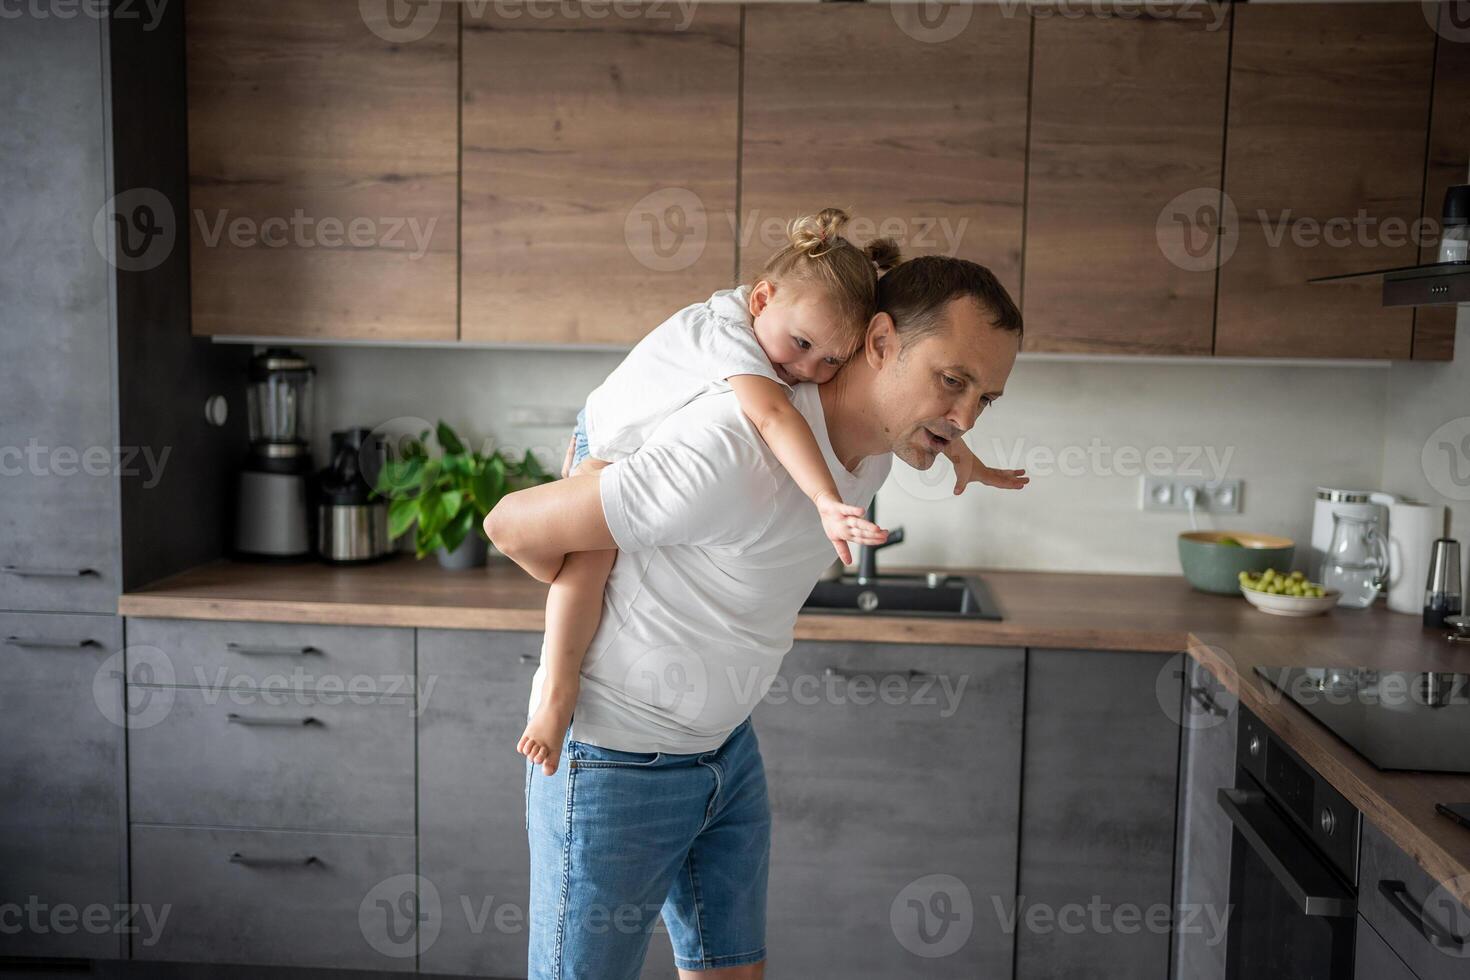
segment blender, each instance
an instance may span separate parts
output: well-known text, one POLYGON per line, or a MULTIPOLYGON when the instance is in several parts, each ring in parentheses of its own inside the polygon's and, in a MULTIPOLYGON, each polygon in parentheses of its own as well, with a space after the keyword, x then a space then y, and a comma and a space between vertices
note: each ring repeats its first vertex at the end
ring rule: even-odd
POLYGON ((251 360, 247 389, 250 448, 240 475, 234 546, 240 557, 264 559, 304 559, 312 554, 308 499, 313 465, 306 434, 310 432, 314 367, 298 354, 286 348, 272 347, 258 354, 251 360))

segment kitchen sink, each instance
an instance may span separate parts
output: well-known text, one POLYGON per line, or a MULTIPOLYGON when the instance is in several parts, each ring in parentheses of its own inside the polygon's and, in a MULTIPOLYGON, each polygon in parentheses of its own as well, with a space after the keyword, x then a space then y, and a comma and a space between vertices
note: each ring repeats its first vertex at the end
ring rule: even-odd
POLYGON ((926 576, 910 575, 881 575, 861 581, 855 575, 845 575, 838 579, 819 581, 802 607, 802 612, 810 613, 980 619, 1000 621, 1003 617, 981 578, 970 576, 949 576, 932 573, 926 576))

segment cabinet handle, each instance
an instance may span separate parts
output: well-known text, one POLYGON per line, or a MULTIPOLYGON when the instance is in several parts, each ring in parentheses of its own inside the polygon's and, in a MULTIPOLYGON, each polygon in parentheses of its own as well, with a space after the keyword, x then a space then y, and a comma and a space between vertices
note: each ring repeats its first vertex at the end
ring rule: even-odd
POLYGON ((1198 703, 1206 713, 1220 717, 1228 716, 1228 711, 1220 706, 1214 699, 1211 693, 1203 686, 1191 686, 1189 690, 1191 698, 1198 703))
POLYGON ((289 718, 267 718, 243 716, 232 712, 227 715, 228 723, 246 726, 267 727, 324 727, 322 722, 314 716, 308 716, 299 719, 289 718))
POLYGON ((1451 951, 1462 951, 1467 943, 1467 938, 1454 935, 1451 931, 1431 918, 1422 905, 1414 901, 1404 881, 1383 879, 1378 882, 1379 891, 1399 913, 1411 923, 1422 937, 1438 948, 1451 951))
POLYGON ((42 637, 25 637, 12 635, 5 638, 6 645, 22 648, 53 649, 78 649, 99 648, 103 645, 94 639, 70 640, 55 640, 42 637))
POLYGON ((300 656, 317 655, 323 653, 320 649, 309 645, 299 647, 243 644, 232 641, 226 643, 227 652, 250 656, 300 656))
MULTIPOLYGON (((823 670, 826 676, 847 680, 862 676, 873 676, 866 672, 851 672, 839 667, 828 666, 823 670)), ((909 680, 926 679, 935 678, 935 674, 914 669, 909 669, 903 672, 902 676, 906 676, 909 680)), ((886 674, 883 676, 892 676, 892 674, 886 674)))
POLYGON ((521 653, 523 654, 519 654, 519 660, 521 664, 538 663, 539 665, 539 657, 531 654, 521 653))
POLYGON ((2 570, 7 573, 19 577, 36 577, 69 578, 87 576, 98 576, 99 574, 95 569, 89 568, 74 569, 5 565, 2 570))
POLYGON ((229 863, 250 867, 317 867, 324 866, 322 861, 316 855, 309 855, 303 858, 292 858, 248 857, 239 852, 233 852, 229 858, 229 863))

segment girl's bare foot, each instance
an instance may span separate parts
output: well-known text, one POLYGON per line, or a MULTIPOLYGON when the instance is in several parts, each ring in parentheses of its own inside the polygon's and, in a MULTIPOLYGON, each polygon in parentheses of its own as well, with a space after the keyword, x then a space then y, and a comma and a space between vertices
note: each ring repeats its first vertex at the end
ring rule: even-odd
POLYGON ((546 691, 517 743, 517 750, 531 761, 542 765, 544 774, 549 776, 557 772, 561 747, 575 707, 576 693, 575 689, 568 692, 546 691))

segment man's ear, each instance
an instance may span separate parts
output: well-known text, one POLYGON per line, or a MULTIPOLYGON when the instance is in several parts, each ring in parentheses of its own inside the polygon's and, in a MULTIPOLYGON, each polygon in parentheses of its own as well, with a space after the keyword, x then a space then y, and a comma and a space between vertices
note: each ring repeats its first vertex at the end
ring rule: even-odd
POLYGON ((758 316, 770 302, 775 292, 775 285, 768 280, 762 279, 754 284, 748 297, 748 309, 752 318, 758 316))
POLYGON ((870 366, 875 370, 880 369, 884 360, 889 357, 896 356, 900 341, 897 335, 896 327, 890 315, 885 312, 879 312, 870 320, 865 339, 864 354, 870 366))

